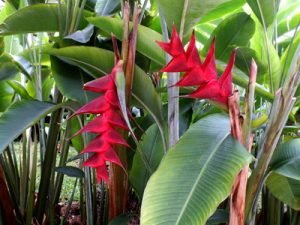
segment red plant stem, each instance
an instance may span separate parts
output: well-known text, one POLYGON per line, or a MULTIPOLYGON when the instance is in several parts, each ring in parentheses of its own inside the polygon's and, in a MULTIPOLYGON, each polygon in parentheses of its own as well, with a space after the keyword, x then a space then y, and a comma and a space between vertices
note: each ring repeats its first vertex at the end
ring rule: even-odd
MULTIPOLYGON (((130 5, 126 0, 124 7, 124 26, 122 44, 122 53, 123 67, 125 76, 126 84, 125 82, 126 101, 127 107, 129 106, 134 73, 135 61, 136 42, 137 34, 137 28, 139 20, 138 8, 138 4, 136 2, 134 9, 133 28, 131 32, 129 32, 130 14, 130 5)), ((128 185, 128 176, 124 173, 123 169, 113 163, 110 170, 109 185, 109 219, 111 220, 117 216, 126 212, 127 201, 128 185)), ((128 168, 127 163, 127 155, 125 150, 124 152, 124 147, 118 147, 117 153, 120 159, 125 170, 128 168)), ((116 41, 113 40, 115 52, 117 51, 116 41)), ((124 130, 120 132, 125 136, 124 130)))
POLYGON ((137 29, 139 20, 138 5, 135 1, 134 10, 133 27, 131 32, 129 36, 129 45, 127 62, 125 71, 126 84, 125 89, 127 107, 130 103, 130 98, 132 89, 132 85, 134 73, 135 61, 136 44, 137 36, 137 29))
MULTIPOLYGON (((237 176, 234 183, 231 193, 230 198, 230 214, 229 225, 244 225, 244 213, 245 199, 246 185, 248 169, 246 166, 237 176)), ((229 112, 231 124, 231 132, 233 137, 242 144, 244 143, 243 138, 241 122, 240 118, 239 101, 239 94, 236 90, 233 95, 228 98, 228 102, 229 112)))
POLYGON ((7 185, 6 185, 4 172, 1 165, 0 166, 0 210, 3 210, 4 216, 4 220, 6 223, 4 224, 11 225, 16 225, 14 210, 11 204, 11 199, 8 197, 10 196, 7 185))
MULTIPOLYGON (((253 109, 254 97, 254 93, 256 80, 257 70, 257 66, 254 60, 252 60, 248 88, 245 97, 244 105, 245 115, 244 119, 241 117, 239 109, 239 94, 235 91, 233 96, 229 97, 228 101, 230 118, 231 120, 231 130, 233 137, 243 144, 248 151, 251 152, 251 150, 253 139, 251 132, 251 120, 253 109)), ((234 183, 230 197, 230 214, 229 225, 244 225, 245 217, 245 211, 246 191, 249 167, 247 164, 241 171, 236 178, 234 183)))
POLYGON ((114 61, 115 59, 115 64, 119 61, 121 57, 120 54, 118 47, 117 40, 116 36, 113 34, 111 34, 112 38, 112 42, 114 51, 115 58, 114 61))

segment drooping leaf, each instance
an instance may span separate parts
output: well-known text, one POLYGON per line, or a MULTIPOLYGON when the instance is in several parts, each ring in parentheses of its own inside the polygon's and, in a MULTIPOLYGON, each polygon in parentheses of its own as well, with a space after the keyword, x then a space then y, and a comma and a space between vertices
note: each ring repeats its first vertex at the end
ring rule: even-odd
POLYGON ((231 1, 227 1, 219 5, 209 12, 202 17, 201 18, 199 22, 200 23, 205 23, 214 20, 218 19, 227 15, 235 12, 241 9, 243 8, 241 7, 245 4, 245 0, 229 0, 231 1))
POLYGON ((8 144, 14 140, 18 135, 22 133, 24 129, 25 129, 36 122, 43 117, 52 111, 56 110, 60 106, 50 103, 31 100, 23 100, 15 103, 10 106, 0 117, 0 154, 6 148, 8 144))
POLYGON ((227 61, 231 52, 233 48, 242 46, 246 46, 253 35, 255 31, 255 23, 250 16, 245 13, 238 13, 228 17, 219 24, 212 34, 209 40, 206 44, 203 51, 207 52, 211 43, 213 38, 216 37, 215 55, 217 59, 219 59, 227 61))
POLYGON ((297 139, 293 139, 281 145, 275 150, 274 154, 270 163, 270 171, 275 172, 278 174, 294 179, 300 180, 300 140, 298 137, 297 139))
POLYGON ((61 173, 70 177, 76 177, 80 178, 84 177, 84 172, 80 169, 76 167, 70 166, 64 166, 62 167, 56 167, 55 170, 56 172, 61 173))
POLYGON ((161 162, 159 167, 149 180, 144 193, 141 212, 141 223, 145 225, 160 224, 172 225, 189 224, 196 224, 200 225, 204 224, 213 213, 217 207, 229 194, 235 177, 242 167, 251 161, 251 156, 238 142, 234 140, 230 134, 230 125, 229 118, 220 114, 216 114, 208 116, 194 124, 181 138, 177 144, 172 148, 168 152, 161 162))
POLYGON ((11 80, 7 81, 7 83, 10 87, 14 89, 14 91, 18 94, 24 99, 32 100, 33 99, 29 94, 25 88, 26 87, 23 87, 21 83, 15 80, 11 80))
POLYGON ((103 16, 108 16, 114 14, 120 7, 120 1, 118 0, 97 0, 95 6, 95 12, 100 15, 103 16))
MULTIPOLYGON (((137 50, 144 55, 157 63, 163 65, 165 61, 165 56, 162 50, 154 41, 162 41, 162 35, 144 26, 140 25, 139 24, 137 34, 137 41, 136 46, 137 50)), ((86 19, 94 25, 99 28, 110 34, 111 33, 115 34, 118 39, 122 39, 123 25, 123 21, 119 19, 108 17, 90 17, 86 19)))
MULTIPOLYGON (((59 15, 59 11, 58 4, 37 4, 22 8, 5 19, 3 23, 0 26, 0 35, 6 35, 19 34, 39 32, 56 32, 60 30, 59 26, 61 23, 61 30, 65 29, 66 19, 66 6, 62 4, 60 18, 59 15)), ((81 18, 79 26, 79 29, 83 29, 88 23, 81 18)), ((87 11, 84 11, 84 16, 90 16, 93 14, 87 11)))
POLYGON ((7 80, 13 78, 19 71, 18 67, 17 67, 13 61, 12 57, 5 53, 0 56, 0 81, 5 80, 7 80))
MULTIPOLYGON (((140 141, 139 144, 140 149, 142 150, 151 168, 151 171, 154 172, 157 168, 164 154, 162 141, 159 130, 156 124, 154 124, 147 129, 140 141)), ((144 163, 139 152, 136 150, 133 161, 132 167, 130 171, 129 176, 130 181, 141 200, 142 199, 143 193, 147 183, 151 175, 144 164, 144 163)))
POLYGON ((281 201, 285 203, 290 207, 296 210, 300 210, 300 181, 290 178, 281 175, 274 172, 270 174, 266 182, 268 188, 273 195, 281 201))
POLYGON ((184 19, 185 23, 184 24, 184 30, 186 34, 199 20, 203 16, 210 11, 214 9, 219 5, 228 1, 222 0, 214 0, 216 1, 206 0, 201 1, 195 0, 181 0, 173 1, 171 5, 169 0, 158 0, 157 2, 160 12, 164 17, 170 30, 174 23, 179 32, 183 13, 184 5, 187 4, 187 11, 186 15, 184 19))
POLYGON ((256 51, 248 47, 239 47, 236 52, 235 66, 236 66, 239 68, 248 75, 250 74, 251 63, 252 59, 254 59, 257 65, 257 74, 258 76, 263 75, 267 72, 268 68, 267 65, 262 62, 261 59, 260 60, 256 51))
POLYGON ((11 104, 12 99, 14 95, 14 92, 12 88, 4 81, 0 81, 0 112, 1 112, 5 111, 7 107, 11 104))
POLYGON ((275 18, 277 13, 280 0, 246 0, 252 10, 259 19, 262 25, 263 23, 267 26, 265 27, 269 27, 273 22, 275 18))
POLYGON ((56 84, 63 95, 70 99, 77 101, 78 101, 82 104, 84 104, 88 102, 97 96, 96 94, 86 91, 83 90, 83 84, 89 81, 93 79, 92 78, 79 69, 64 62, 60 60, 55 57, 51 57, 51 65, 54 80, 55 80, 56 84))
POLYGON ((83 43, 85 43, 89 41, 93 34, 94 30, 94 26, 90 24, 87 27, 82 30, 75 31, 75 32, 63 38, 67 39, 71 39, 78 42, 83 43))

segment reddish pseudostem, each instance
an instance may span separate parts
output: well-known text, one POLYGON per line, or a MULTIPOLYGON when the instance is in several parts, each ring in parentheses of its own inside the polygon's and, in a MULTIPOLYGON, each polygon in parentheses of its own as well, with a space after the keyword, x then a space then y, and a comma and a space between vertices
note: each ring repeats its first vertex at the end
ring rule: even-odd
POLYGON ((14 212, 13 208, 11 204, 11 201, 9 197, 9 193, 8 188, 5 181, 5 176, 1 164, 0 167, 0 210, 3 210, 4 217, 4 221, 5 221, 7 225, 14 225, 16 224, 14 212))
MULTIPOLYGON (((122 52, 123 68, 125 76, 126 84, 125 82, 126 103, 128 108, 129 106, 133 79, 135 62, 136 41, 137 33, 137 29, 139 17, 138 12, 138 5, 139 4, 135 3, 133 16, 133 27, 131 33, 129 24, 130 22, 130 4, 126 1, 124 5, 124 11, 123 16, 124 25, 122 43, 122 52)), ((123 169, 116 165, 112 164, 111 166, 109 184, 110 187, 109 192, 109 218, 110 220, 121 214, 126 212, 127 201, 128 187, 128 176, 125 174, 123 169)), ((123 147, 120 146, 117 150, 118 155, 122 163, 123 167, 127 170, 127 155, 123 147)), ((118 59, 116 40, 113 39, 115 54, 118 59)))
MULTIPOLYGON (((228 98, 228 102, 229 112, 231 123, 231 130, 233 137, 246 147, 250 153, 253 139, 251 133, 251 117, 253 109, 254 90, 255 86, 257 66, 253 60, 252 61, 248 89, 246 93, 245 100, 245 116, 246 117, 242 118, 239 110, 239 96, 238 91, 235 91, 233 95, 228 98)), ((245 215, 245 207, 246 191, 248 175, 249 167, 247 164, 240 172, 236 178, 231 192, 230 199, 230 221, 229 225, 244 225, 245 215)))

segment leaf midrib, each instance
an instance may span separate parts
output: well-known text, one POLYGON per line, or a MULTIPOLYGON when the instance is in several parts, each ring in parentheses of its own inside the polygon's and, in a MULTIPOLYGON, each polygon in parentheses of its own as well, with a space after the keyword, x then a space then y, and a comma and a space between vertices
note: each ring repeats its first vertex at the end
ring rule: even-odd
POLYGON ((180 213, 176 222, 175 225, 178 225, 183 215, 183 213, 186 209, 191 198, 194 193, 198 183, 199 183, 199 181, 202 176, 203 175, 206 168, 210 163, 210 159, 214 156, 221 145, 226 139, 229 135, 230 133, 228 132, 224 137, 216 146, 213 150, 210 155, 207 159, 205 163, 201 169, 201 170, 193 186, 185 202, 180 213))

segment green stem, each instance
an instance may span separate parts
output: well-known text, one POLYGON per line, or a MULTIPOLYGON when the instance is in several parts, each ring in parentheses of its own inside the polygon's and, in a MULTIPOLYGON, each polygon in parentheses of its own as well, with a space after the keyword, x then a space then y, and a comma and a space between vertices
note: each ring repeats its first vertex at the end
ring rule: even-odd
POLYGON ((268 67, 269 71, 270 89, 271 93, 274 94, 274 87, 273 80, 272 67, 270 55, 269 42, 267 31, 267 28, 264 19, 260 4, 258 0, 256 0, 260 14, 262 22, 263 28, 264 37, 267 53, 268 67))
POLYGON ((141 12, 139 18, 139 24, 140 24, 143 18, 146 8, 147 4, 148 4, 149 0, 145 0, 143 4, 141 12))
MULTIPOLYGON (((46 203, 47 198, 49 189, 50 181, 51 174, 52 170, 51 168, 53 164, 53 160, 55 159, 56 153, 57 139, 59 134, 61 117, 62 111, 63 110, 59 109, 52 113, 51 118, 48 138, 46 146, 45 158, 44 163, 42 167, 41 182, 40 180, 39 194, 37 199, 36 210, 35 214, 38 222, 42 224, 45 211, 46 203)), ((56 95, 57 103, 61 103, 63 97, 60 92, 56 89, 56 95)))

